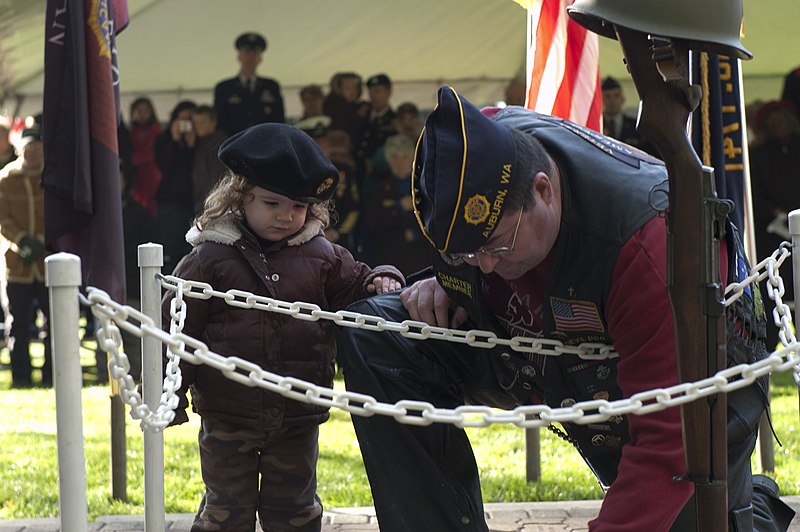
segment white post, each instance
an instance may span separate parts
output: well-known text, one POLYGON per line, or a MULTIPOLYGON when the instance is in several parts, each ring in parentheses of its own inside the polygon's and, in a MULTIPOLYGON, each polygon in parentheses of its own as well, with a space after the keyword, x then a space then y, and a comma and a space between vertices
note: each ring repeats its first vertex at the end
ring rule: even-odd
MULTIPOLYGON (((163 432, 144 430, 144 465, 145 531, 160 532, 165 531, 164 478, 164 445, 163 432)), ((161 286, 156 277, 163 265, 163 247, 159 244, 149 243, 138 245, 138 264, 140 268, 141 298, 141 312, 153 320, 155 327, 161 328, 161 286)), ((145 335, 142 339, 143 389, 143 400, 153 410, 157 409, 160 401, 163 379, 161 343, 158 339, 145 335)))
POLYGON ((56 402, 59 485, 60 529, 79 532, 88 530, 88 513, 86 495, 86 478, 82 423, 82 373, 79 350, 80 346, 78 329, 79 323, 79 288, 82 283, 80 257, 65 253, 58 253, 45 258, 45 282, 49 290, 51 337, 56 402))
MULTIPOLYGON (((792 256, 794 291, 794 322, 796 329, 800 324, 800 310, 798 310, 798 303, 800 303, 800 212, 800 208, 789 212, 788 228, 792 238, 792 256)), ((800 337, 800 331, 795 331, 796 336, 800 337)))

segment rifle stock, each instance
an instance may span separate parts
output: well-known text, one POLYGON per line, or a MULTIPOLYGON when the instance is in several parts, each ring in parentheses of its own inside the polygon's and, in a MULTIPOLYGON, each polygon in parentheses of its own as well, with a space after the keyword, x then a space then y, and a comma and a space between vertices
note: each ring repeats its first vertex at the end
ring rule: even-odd
MULTIPOLYGON (((637 130, 655 145, 666 165, 669 181, 669 211, 667 215, 668 245, 668 292, 673 315, 680 382, 701 381, 725 366, 725 338, 723 329, 720 343, 720 320, 711 298, 714 287, 707 277, 710 272, 708 257, 716 253, 717 261, 710 264, 718 264, 718 249, 709 251, 709 240, 702 232, 708 227, 705 207, 703 168, 689 140, 686 130, 689 116, 695 105, 696 93, 688 78, 688 48, 685 42, 677 41, 654 47, 647 34, 617 26, 617 34, 630 72, 640 97, 640 109, 637 130)), ((727 486, 726 402, 724 393, 709 400, 696 400, 681 407, 683 437, 686 461, 686 479, 695 482, 698 531, 727 531, 727 486)))

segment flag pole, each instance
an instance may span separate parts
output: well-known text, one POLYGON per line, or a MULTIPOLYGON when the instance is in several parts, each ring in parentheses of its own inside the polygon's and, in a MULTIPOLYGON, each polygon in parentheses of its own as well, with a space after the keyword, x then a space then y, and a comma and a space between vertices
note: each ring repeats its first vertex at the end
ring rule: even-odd
MULTIPOLYGON (((525 453, 525 460, 526 482, 538 482, 541 477, 541 435, 539 426, 524 429, 525 453)), ((531 81, 533 66, 533 55, 531 51, 534 44, 535 34, 533 30, 534 16, 531 5, 529 5, 526 10, 527 15, 526 20, 526 75, 525 108, 533 108, 533 104, 530 100, 531 81)))
MULTIPOLYGON (((744 207, 744 242, 747 254, 751 258, 750 263, 757 264, 764 258, 757 255, 754 220, 752 190, 749 160, 749 140, 747 136, 747 123, 746 118, 743 77, 740 60, 736 59, 738 66, 738 76, 741 116, 742 135, 743 139, 742 146, 744 207)), ((768 417, 765 411, 759 422, 758 439, 758 459, 762 470, 771 472, 775 470, 774 443, 768 417)))
POLYGON ((740 116, 741 122, 743 140, 742 145, 743 174, 744 186, 744 213, 745 227, 743 228, 746 251, 751 260, 751 264, 756 264, 764 258, 757 256, 755 234, 751 180, 749 160, 749 144, 750 140, 747 137, 747 125, 745 109, 744 89, 742 72, 741 67, 741 60, 735 59, 739 65, 738 72, 738 76, 740 99, 740 107, 743 111, 740 116))
MULTIPOLYGON (((527 10, 526 48, 526 108, 572 121, 595 131, 602 132, 602 119, 599 75, 598 36, 588 31, 568 17, 566 8, 573 0, 514 0, 527 10)), ((526 477, 528 481, 537 481, 540 476, 540 427, 525 429, 526 451, 526 477)))

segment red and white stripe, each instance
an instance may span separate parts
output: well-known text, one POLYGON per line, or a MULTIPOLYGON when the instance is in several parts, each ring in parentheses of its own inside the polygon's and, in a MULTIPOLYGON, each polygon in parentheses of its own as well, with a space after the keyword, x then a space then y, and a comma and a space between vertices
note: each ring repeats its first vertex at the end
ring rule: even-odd
POLYGON ((602 131, 601 95, 599 73, 599 53, 598 36, 572 21, 565 8, 574 0, 528 0, 528 43, 527 61, 528 87, 526 107, 542 113, 564 118, 597 131, 602 131))

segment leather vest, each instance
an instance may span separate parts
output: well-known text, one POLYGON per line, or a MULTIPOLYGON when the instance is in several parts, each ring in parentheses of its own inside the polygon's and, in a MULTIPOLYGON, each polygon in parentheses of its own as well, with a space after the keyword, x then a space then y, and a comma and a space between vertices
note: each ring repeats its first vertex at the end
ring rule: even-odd
MULTIPOLYGON (((667 207, 667 172, 662 162, 628 146, 561 119, 508 107, 494 117, 507 125, 530 133, 542 143, 558 165, 562 176, 562 226, 555 246, 554 273, 544 291, 545 337, 558 339, 569 346, 591 341, 613 345, 604 317, 611 279, 619 252, 626 241, 638 228, 667 207)), ((599 399, 615 400, 623 397, 615 379, 617 359, 587 361, 573 355, 549 356, 547 378, 523 355, 496 348, 491 356, 499 383, 518 404, 526 404, 534 388, 550 407, 566 407, 577 402, 599 399)), ((758 285, 746 287, 743 295, 726 308, 728 368, 741 363, 750 364, 769 355, 764 345, 766 320, 758 285)), ((609 486, 616 477, 622 447, 628 440, 627 422, 621 415, 600 423, 583 425, 565 422, 566 439, 575 445, 603 485, 609 486)), ((468 310, 471 318, 480 327, 508 335, 482 299, 479 269, 465 265, 455 266, 444 261, 437 254, 434 258, 434 270, 440 283, 455 301, 468 310)), ((728 283, 744 281, 750 269, 738 230, 728 220, 725 237, 728 253, 728 283)), ((763 402, 767 405, 768 375, 756 380, 763 402)))
MULTIPOLYGON (((621 248, 631 235, 667 205, 667 194, 653 192, 667 179, 666 169, 660 161, 597 133, 560 119, 514 108, 507 108, 496 115, 494 120, 531 134, 541 142, 559 167, 562 185, 562 217, 552 268, 553 274, 544 290, 544 336, 570 345, 591 342, 613 345, 604 316, 613 272, 621 248)), ((574 354, 547 358, 547 378, 524 355, 497 351, 499 384, 520 403, 526 403, 534 389, 550 407, 567 407, 578 402, 602 399, 612 401, 623 397, 616 381, 616 359, 584 361, 574 354)), ((585 425, 570 423, 563 424, 569 439, 576 446, 603 484, 610 485, 614 480, 622 446, 628 441, 627 423, 623 416, 615 416, 607 421, 585 425)), ((477 268, 466 266, 455 268, 437 259, 434 268, 440 283, 470 314, 480 325, 506 334, 483 303, 477 268)))

